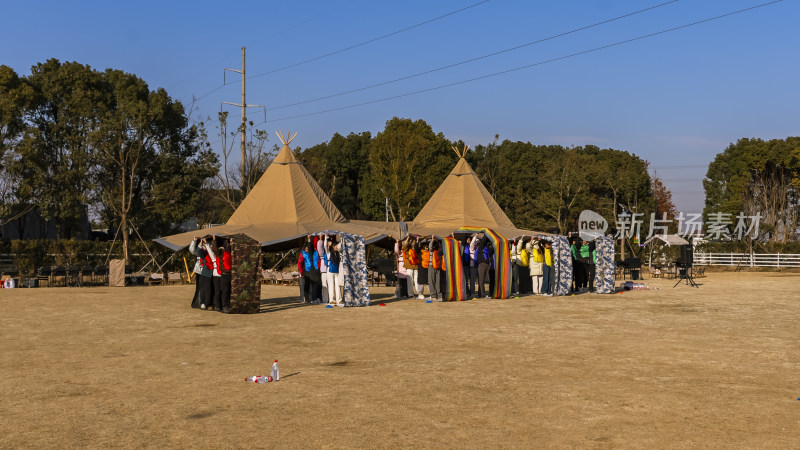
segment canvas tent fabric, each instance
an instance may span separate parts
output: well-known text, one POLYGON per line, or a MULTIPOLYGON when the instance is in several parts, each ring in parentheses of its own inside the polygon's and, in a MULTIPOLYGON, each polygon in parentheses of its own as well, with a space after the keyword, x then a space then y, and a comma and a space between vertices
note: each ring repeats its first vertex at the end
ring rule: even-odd
POLYGON ((446 236, 457 231, 463 227, 480 228, 488 228, 509 239, 525 235, 547 234, 529 230, 519 229, 515 226, 489 192, 463 157, 461 157, 454 168, 411 223, 407 224, 409 233, 424 236, 437 235, 446 236))
POLYGON ((660 240, 661 241, 668 246, 675 245, 686 245, 690 244, 687 240, 677 235, 655 235, 645 241, 642 245, 646 245, 656 240, 660 240))
POLYGON ((261 246, 277 250, 295 248, 297 239, 324 230, 333 230, 363 236, 367 245, 391 235, 399 235, 400 229, 397 224, 378 222, 361 221, 354 223, 347 220, 336 207, 309 173, 297 159, 288 144, 290 140, 286 138, 284 145, 268 168, 225 225, 158 238, 154 241, 174 250, 178 250, 189 245, 195 235, 215 235, 226 236, 236 234, 244 234, 258 241, 261 246))
POLYGON ((125 285, 125 260, 121 259, 114 259, 109 261, 109 286, 120 287, 125 285))
POLYGON ((596 265, 594 285, 596 292, 602 294, 610 294, 615 292, 615 264, 614 255, 615 251, 613 238, 605 236, 600 236, 595 239, 596 265))

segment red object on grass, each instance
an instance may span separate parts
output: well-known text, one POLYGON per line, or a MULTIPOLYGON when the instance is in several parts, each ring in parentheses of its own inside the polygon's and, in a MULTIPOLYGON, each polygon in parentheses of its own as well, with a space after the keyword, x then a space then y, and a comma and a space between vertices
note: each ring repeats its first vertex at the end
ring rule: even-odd
POLYGON ((386 306, 386 304, 384 303, 380 303, 379 306, 386 306))

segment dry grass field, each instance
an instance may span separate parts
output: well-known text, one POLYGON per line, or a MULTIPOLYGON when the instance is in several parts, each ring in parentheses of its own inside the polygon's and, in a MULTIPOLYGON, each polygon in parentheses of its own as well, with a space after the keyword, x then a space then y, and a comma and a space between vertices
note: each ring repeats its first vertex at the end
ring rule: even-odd
POLYGON ((646 280, 660 289, 619 294, 438 303, 390 299, 391 288, 373 288, 373 307, 344 309, 299 304, 295 287, 264 287, 262 314, 244 316, 194 310, 189 307, 193 287, 69 288, 1 290, 2 326, 0 330, 0 447, 190 447, 302 448, 307 447, 528 447, 798 447, 800 443, 800 275, 778 273, 711 273, 697 290, 665 280, 646 280), (268 373, 273 358, 281 361, 281 382, 257 385, 243 381, 246 376, 268 373))

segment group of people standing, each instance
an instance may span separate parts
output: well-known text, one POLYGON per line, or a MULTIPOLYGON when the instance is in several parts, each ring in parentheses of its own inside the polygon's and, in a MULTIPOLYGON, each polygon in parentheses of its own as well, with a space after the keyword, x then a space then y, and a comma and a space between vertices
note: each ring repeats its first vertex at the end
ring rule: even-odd
POLYGON ((344 273, 342 262, 342 252, 341 243, 337 242, 336 235, 325 235, 321 237, 309 235, 301 247, 298 257, 298 270, 300 274, 300 290, 303 303, 327 303, 343 307, 344 273))
POLYGON ((552 296, 554 272, 553 268, 552 245, 550 241, 529 236, 510 241, 511 248, 510 250, 512 262, 512 295, 530 294, 546 296, 552 296))
POLYGON ((444 301, 445 292, 443 288, 445 284, 445 273, 443 265, 443 257, 440 240, 434 239, 409 236, 395 243, 394 249, 398 269, 397 274, 398 282, 394 298, 410 297, 420 299, 430 299, 436 301, 444 301), (428 297, 425 296, 425 286, 428 286, 428 297))
MULTIPOLYGON (((396 298, 432 299, 436 301, 442 301, 445 295, 446 277, 440 239, 408 236, 395 243, 395 254, 398 282, 395 294, 396 298), (430 297, 424 296, 427 285, 430 297)), ((539 295, 552 296, 554 272, 553 268, 552 243, 544 239, 536 239, 532 237, 524 237, 509 242, 512 264, 512 295, 531 293, 539 295)), ((467 298, 491 298, 495 287, 495 250, 492 242, 485 233, 476 233, 462 239, 462 263, 465 276, 467 298)))
POLYGON ((215 236, 210 239, 194 237, 189 247, 189 252, 196 256, 196 260, 193 272, 195 276, 196 289, 191 307, 203 310, 214 310, 226 313, 230 313, 231 277, 231 267, 232 262, 230 249, 223 241, 218 242, 215 236))
POLYGON ((572 292, 576 293, 593 292, 596 267, 596 251, 595 242, 583 239, 578 235, 571 235, 569 239, 573 263, 573 275, 572 292))
POLYGON ((490 298, 495 286, 495 261, 493 244, 484 233, 476 233, 466 238, 463 243, 463 248, 462 261, 465 273, 467 296, 469 298, 490 298), (485 285, 488 281, 489 287, 488 291, 485 290, 485 285))

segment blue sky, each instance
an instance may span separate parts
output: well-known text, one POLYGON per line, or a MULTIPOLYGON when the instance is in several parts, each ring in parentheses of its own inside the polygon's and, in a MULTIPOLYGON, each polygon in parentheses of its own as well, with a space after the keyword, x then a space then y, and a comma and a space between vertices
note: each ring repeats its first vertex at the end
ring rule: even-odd
MULTIPOLYGON (((269 111, 264 126, 276 144, 275 129, 299 131, 293 145, 308 147, 328 140, 336 132, 380 131, 392 116, 422 119, 451 140, 461 139, 472 146, 490 143, 496 133, 503 139, 529 141, 535 144, 596 145, 630 151, 646 159, 671 190, 679 210, 699 213, 703 202, 702 180, 708 163, 730 143, 742 137, 781 138, 799 133, 800 102, 797 22, 800 12, 797 0, 786 0, 751 11, 645 39, 464 84, 334 112, 285 119, 430 88, 570 55, 765 3, 758 0, 679 0, 640 14, 454 68, 326 100, 269 111)), ((215 117, 223 101, 240 102, 240 84, 222 85, 224 67, 241 68, 241 46, 247 46, 247 74, 254 76, 349 47, 464 8, 461 12, 335 55, 247 80, 247 102, 274 108, 406 76, 542 39, 667 2, 606 0, 564 1, 458 0, 393 2, 361 0, 297 1, 184 2, 146 1, 130 2, 7 2, 3 7, 4 25, 0 30, 0 62, 27 76, 33 64, 51 58, 88 64, 100 70, 110 67, 136 73, 154 88, 161 87, 188 106, 194 97, 206 96, 196 103, 195 118, 215 117)), ((247 115, 260 123, 263 112, 253 109, 247 115)), ((233 121, 238 110, 229 106, 233 121)))

